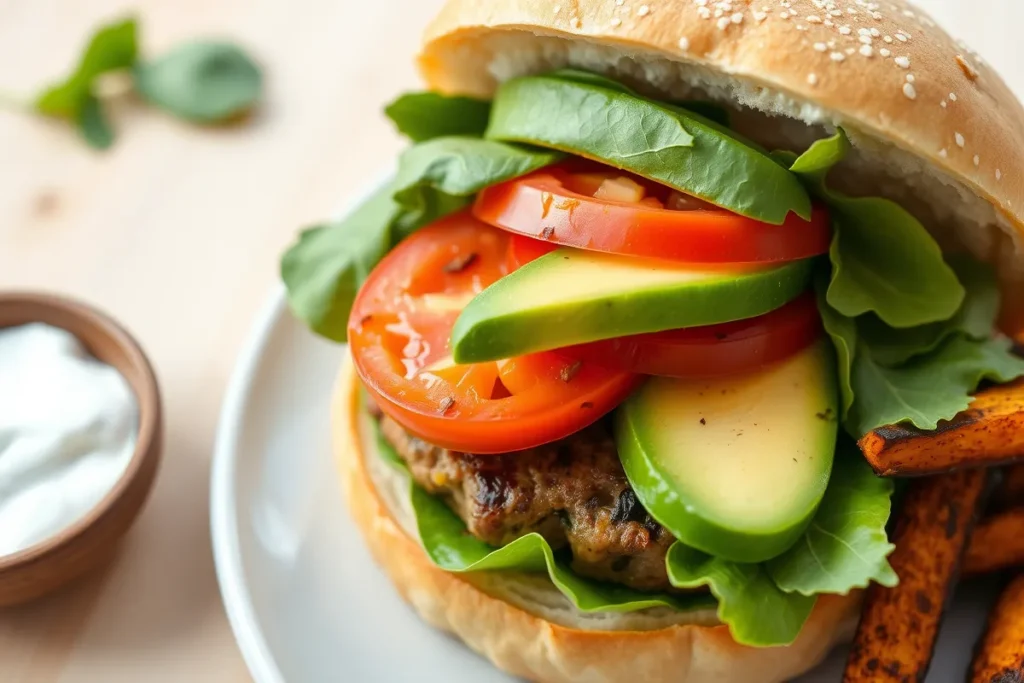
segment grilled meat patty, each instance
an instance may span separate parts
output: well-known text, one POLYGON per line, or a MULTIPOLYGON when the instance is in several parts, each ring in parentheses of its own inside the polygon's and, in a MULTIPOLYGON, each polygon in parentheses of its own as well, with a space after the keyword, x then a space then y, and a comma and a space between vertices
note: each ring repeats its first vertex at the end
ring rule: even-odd
POLYGON ((407 464, 415 481, 431 494, 441 497, 465 522, 470 533, 490 545, 501 546, 534 531, 544 536, 554 549, 569 547, 573 558, 572 567, 578 574, 642 589, 669 589, 664 558, 674 538, 649 516, 629 485, 607 427, 599 423, 563 440, 521 452, 481 456, 450 451, 427 443, 411 435, 391 419, 381 417, 382 433, 407 464))

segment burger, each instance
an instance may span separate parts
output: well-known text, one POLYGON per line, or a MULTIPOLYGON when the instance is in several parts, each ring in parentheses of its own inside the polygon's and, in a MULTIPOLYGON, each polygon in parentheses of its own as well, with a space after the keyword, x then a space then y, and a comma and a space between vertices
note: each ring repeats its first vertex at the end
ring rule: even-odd
POLYGON ((967 407, 980 382, 1008 382, 1024 373, 1001 330, 1012 326, 1024 275, 1024 110, 983 60, 906 2, 650 0, 450 0, 428 30, 418 63, 429 89, 400 96, 385 111, 410 142, 391 180, 342 220, 305 230, 282 260, 291 309, 317 333, 349 345, 333 412, 338 462, 351 511, 378 563, 423 620, 454 634, 506 672, 538 681, 782 681, 807 670, 852 631, 864 587, 900 581, 887 561, 894 484, 875 475, 858 451, 855 439, 885 424, 932 430, 967 407))

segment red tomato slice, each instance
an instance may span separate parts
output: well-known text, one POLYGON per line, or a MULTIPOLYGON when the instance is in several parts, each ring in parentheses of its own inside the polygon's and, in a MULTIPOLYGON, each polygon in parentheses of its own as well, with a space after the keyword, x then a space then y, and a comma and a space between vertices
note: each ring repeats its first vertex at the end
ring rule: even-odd
POLYGON ((721 324, 604 340, 566 348, 564 352, 584 362, 590 362, 619 370, 651 375, 678 377, 711 377, 755 371, 792 355, 809 345, 821 334, 821 324, 813 294, 808 293, 772 312, 753 318, 721 324))
POLYGON ((572 173, 563 166, 550 168, 482 190, 473 208, 474 216, 487 223, 515 233, 561 245, 625 255, 697 263, 745 263, 790 261, 827 253, 830 243, 830 227, 827 209, 816 205, 810 222, 790 214, 782 225, 767 224, 723 210, 646 181, 618 173, 572 173), (617 201, 593 196, 627 197, 637 201, 617 201), (610 190, 601 188, 601 176, 612 181, 610 190))
POLYGON ((616 407, 636 386, 640 378, 631 373, 609 369, 556 352, 545 352, 503 361, 458 366, 451 362, 448 341, 456 317, 471 297, 510 271, 507 264, 509 235, 475 220, 467 211, 445 218, 415 233, 385 257, 367 279, 355 301, 349 321, 349 342, 356 370, 383 412, 428 442, 454 450, 479 454, 511 452, 552 442, 576 432, 616 407))

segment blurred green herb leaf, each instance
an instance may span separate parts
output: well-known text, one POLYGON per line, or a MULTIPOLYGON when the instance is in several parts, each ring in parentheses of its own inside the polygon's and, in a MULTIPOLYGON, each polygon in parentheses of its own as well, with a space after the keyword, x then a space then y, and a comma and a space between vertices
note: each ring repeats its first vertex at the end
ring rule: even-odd
MULTIPOLYGON (((94 92, 95 82, 99 76, 112 71, 129 68, 135 64, 138 55, 137 36, 137 22, 133 17, 100 27, 90 40, 75 70, 64 80, 48 87, 35 99, 34 108, 41 113, 77 122, 87 140, 85 118, 95 123, 99 109, 94 92), (83 115, 86 108, 93 110, 89 115, 83 115)), ((113 138, 107 126, 107 137, 113 138)), ((96 126, 90 125, 91 130, 99 130, 96 126)))
POLYGON ((136 64, 134 71, 135 86, 138 92, 148 102, 181 118, 198 123, 216 123, 228 120, 250 111, 260 99, 263 81, 260 69, 246 53, 236 46, 223 42, 197 41, 182 45, 155 60, 136 64))
POLYGON ((113 144, 115 137, 114 132, 106 118, 99 100, 94 96, 90 94, 85 99, 76 117, 76 124, 81 135, 88 144, 95 149, 103 150, 108 148, 113 144))

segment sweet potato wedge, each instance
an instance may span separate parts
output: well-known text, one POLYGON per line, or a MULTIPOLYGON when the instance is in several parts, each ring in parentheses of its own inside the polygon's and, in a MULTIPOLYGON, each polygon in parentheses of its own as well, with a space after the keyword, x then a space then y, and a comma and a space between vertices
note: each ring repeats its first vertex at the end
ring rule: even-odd
POLYGON ((991 505, 998 509, 1003 510, 1015 507, 1019 505, 1024 505, 1024 464, 1017 464, 1005 468, 1002 479, 993 494, 991 505))
POLYGON ((969 409, 931 431, 926 431, 901 425, 891 425, 879 428, 862 437, 858 443, 867 460, 878 474, 884 476, 912 476, 934 474, 962 468, 990 466, 1024 458, 1024 379, 1012 383, 996 386, 980 391, 969 409))
POLYGON ((1012 567, 1024 567, 1024 507, 1003 512, 984 518, 976 525, 963 560, 963 572, 966 577, 1003 570, 1012 567))
POLYGON ((986 488, 987 472, 980 469, 971 469, 916 480, 908 487, 893 536, 896 547, 889 560, 900 579, 899 586, 888 588, 875 584, 868 589, 857 633, 849 655, 843 681, 847 683, 924 680, 931 659, 936 637, 946 604, 959 575, 960 559, 969 539, 976 511, 986 488))
POLYGON ((1024 575, 1019 575, 1011 581, 1001 594, 989 617, 986 631, 977 646, 968 681, 972 683, 1018 683, 1024 680, 1024 575))

